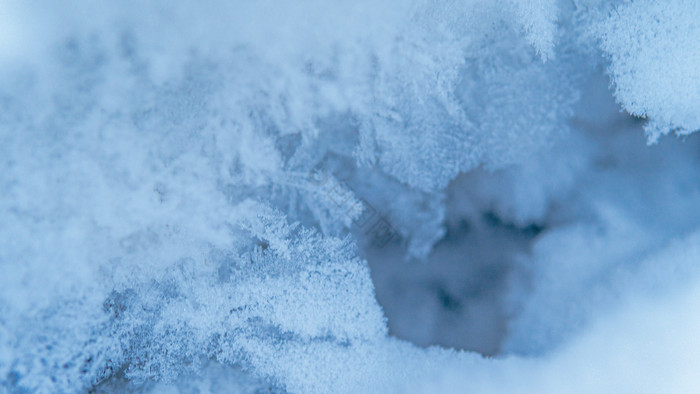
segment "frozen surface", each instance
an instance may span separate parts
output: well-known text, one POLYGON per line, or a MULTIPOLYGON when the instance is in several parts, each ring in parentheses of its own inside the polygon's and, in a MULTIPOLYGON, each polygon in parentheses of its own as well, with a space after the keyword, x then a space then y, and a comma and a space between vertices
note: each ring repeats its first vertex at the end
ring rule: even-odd
POLYGON ((698 289, 700 285, 700 134, 700 67, 700 7, 694 1, 329 1, 303 0, 288 4, 267 0, 251 2, 39 2, 0 2, 0 329, 0 390, 12 392, 351 392, 440 391, 509 392, 526 387, 535 392, 682 392, 698 386, 698 289))
POLYGON ((700 60, 700 4, 692 0, 649 1, 627 1, 613 12, 600 26, 601 47, 610 59, 610 71, 618 100, 627 111, 635 115, 650 120, 645 126, 649 141, 656 141, 662 135, 672 131, 682 136, 700 130, 700 69, 696 66, 700 60))

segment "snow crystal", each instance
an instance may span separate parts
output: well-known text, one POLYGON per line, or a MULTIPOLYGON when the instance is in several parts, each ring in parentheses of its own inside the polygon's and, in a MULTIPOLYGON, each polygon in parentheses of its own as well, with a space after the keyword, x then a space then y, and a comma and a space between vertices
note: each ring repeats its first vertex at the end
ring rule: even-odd
POLYGON ((365 392, 483 390, 571 388, 570 382, 597 381, 636 391, 646 382, 618 372, 614 364, 591 370, 604 358, 620 365, 644 357, 631 371, 676 384, 694 382, 685 368, 674 372, 671 364, 684 362, 697 371, 696 320, 689 311, 697 307, 700 183, 697 134, 648 146, 639 135, 642 117, 651 142, 671 130, 685 136, 700 128, 698 46, 700 6, 690 0, 656 1, 386 0, 212 2, 140 2, 98 3, 75 0, 60 3, 0 2, 0 363, 0 390, 11 392, 365 392))
POLYGON ((611 64, 609 69, 614 83, 617 98, 626 110, 635 115, 648 119, 645 129, 650 142, 656 142, 661 135, 673 131, 681 136, 700 130, 700 68, 696 67, 700 60, 700 3, 691 0, 649 1, 627 1, 615 10, 600 27, 601 47, 610 58, 611 64))

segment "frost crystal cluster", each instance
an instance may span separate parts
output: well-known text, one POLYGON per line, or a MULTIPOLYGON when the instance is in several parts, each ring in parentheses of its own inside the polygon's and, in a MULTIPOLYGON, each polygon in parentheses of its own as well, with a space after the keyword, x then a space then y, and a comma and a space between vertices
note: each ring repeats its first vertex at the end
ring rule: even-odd
POLYGON ((433 392, 692 392, 700 386, 700 135, 700 72, 700 2, 693 0, 380 0, 217 1, 25 2, 0 2, 0 392, 290 392, 294 393, 433 392))

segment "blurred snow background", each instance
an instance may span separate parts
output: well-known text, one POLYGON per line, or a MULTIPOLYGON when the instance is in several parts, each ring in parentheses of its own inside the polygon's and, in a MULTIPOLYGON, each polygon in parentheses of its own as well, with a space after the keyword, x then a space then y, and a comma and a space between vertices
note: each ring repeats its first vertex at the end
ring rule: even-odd
POLYGON ((693 1, 499 0, 350 2, 296 1, 196 2, 0 2, 0 387, 9 392, 141 391, 168 392, 386 392, 394 391, 679 392, 696 389, 700 271, 700 139, 691 133, 700 128, 700 4, 693 1))

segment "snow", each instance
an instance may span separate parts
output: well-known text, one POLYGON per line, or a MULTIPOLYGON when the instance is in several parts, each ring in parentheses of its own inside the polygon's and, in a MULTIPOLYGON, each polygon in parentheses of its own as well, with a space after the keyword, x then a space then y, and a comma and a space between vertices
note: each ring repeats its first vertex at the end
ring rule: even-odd
POLYGON ((697 38, 700 34, 700 5, 695 1, 675 0, 671 1, 627 1, 615 10, 599 29, 601 47, 610 59, 611 65, 609 70, 615 87, 617 98, 624 108, 632 114, 650 120, 644 127, 650 142, 655 142, 662 135, 672 131, 682 136, 700 130, 700 95, 700 71, 696 65, 700 60, 700 45, 697 38))
POLYGON ((690 392, 697 384, 698 329, 700 216, 700 130, 699 7, 694 1, 396 1, 198 2, 96 3, 77 0, 54 4, 0 3, 0 341, 0 389, 9 392, 464 392, 602 392, 690 392))
MULTIPOLYGON (((658 392, 692 393, 697 390, 697 369, 700 344, 697 334, 700 322, 694 312, 700 304, 700 287, 697 279, 690 281, 675 277, 674 288, 663 293, 629 292, 620 306, 599 313, 598 318, 574 339, 545 358, 523 358, 511 357, 474 364, 457 361, 432 376, 406 387, 406 392, 444 392, 507 393, 516 391, 526 393, 554 392, 593 393, 604 391, 653 393, 658 392)), ((684 275, 689 273, 686 269, 697 265, 700 240, 697 232, 666 248, 652 258, 654 266, 650 271, 679 269, 684 275)), ((648 280, 662 281, 672 279, 668 276, 653 278, 649 275, 648 280)))

